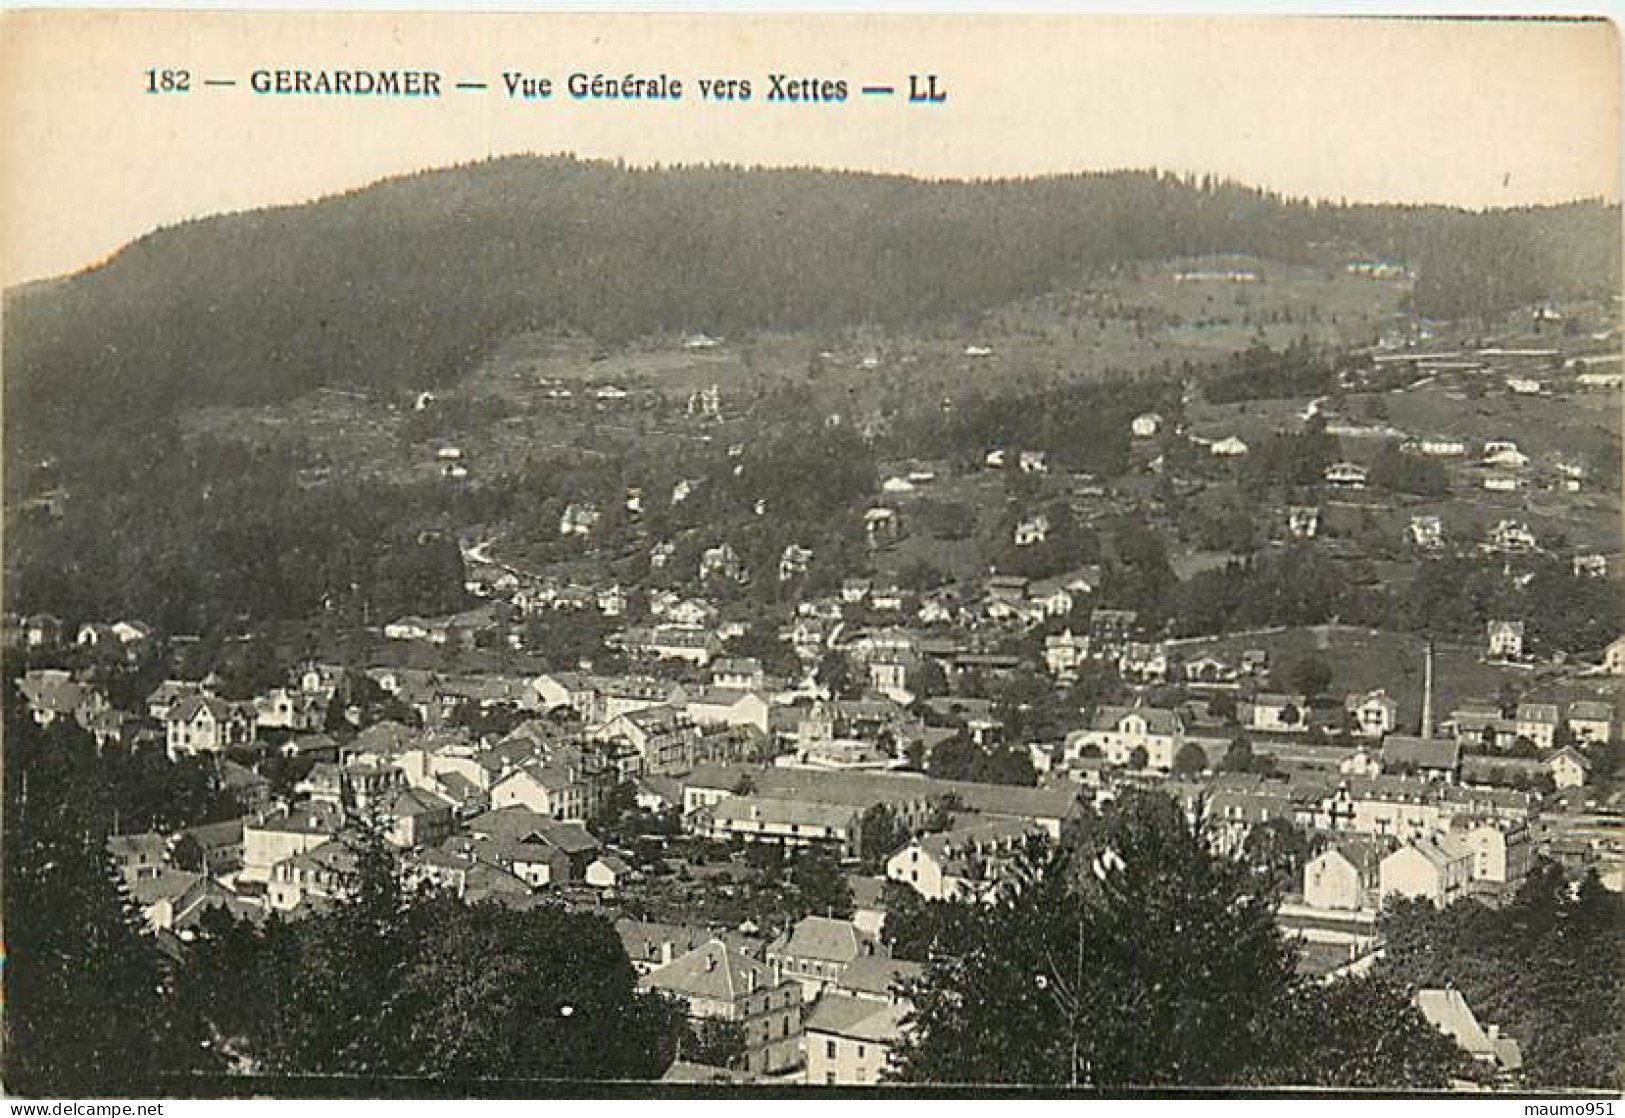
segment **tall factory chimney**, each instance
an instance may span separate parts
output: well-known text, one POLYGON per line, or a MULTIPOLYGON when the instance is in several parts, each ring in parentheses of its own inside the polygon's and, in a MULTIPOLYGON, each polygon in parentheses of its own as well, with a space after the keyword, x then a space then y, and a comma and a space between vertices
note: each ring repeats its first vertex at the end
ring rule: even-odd
POLYGON ((1425 645, 1424 658, 1424 685, 1421 716, 1420 735, 1424 740, 1433 738, 1434 718, 1434 646, 1431 637, 1425 645))

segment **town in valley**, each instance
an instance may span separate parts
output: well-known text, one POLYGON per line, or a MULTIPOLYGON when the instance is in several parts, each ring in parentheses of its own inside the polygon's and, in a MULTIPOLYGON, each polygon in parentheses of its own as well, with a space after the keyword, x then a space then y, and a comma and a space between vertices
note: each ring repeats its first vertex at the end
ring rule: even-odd
MULTIPOLYGON (((483 344, 412 366, 421 340, 389 318, 376 327, 383 374, 295 377, 286 353, 319 349, 324 371, 368 355, 291 311, 260 357, 277 388, 155 387, 174 403, 104 440, 37 375, 18 389, 41 423, 6 442, 7 983, 13 1013, 116 967, 93 944, 145 961, 108 1002, 169 1021, 135 1074, 410 1076, 820 1086, 978 1082, 1114 1088, 1179 1084, 1466 1090, 1619 1089, 1621 889, 1625 887, 1620 332, 1617 270, 1535 290, 1453 293, 1449 236, 1414 252, 1349 228, 1280 247, 1129 251, 899 319, 884 291, 827 319, 770 314, 829 282, 817 264, 749 267, 724 285, 757 289, 762 324, 632 310, 624 289, 691 290, 704 278, 626 253, 553 258, 559 270, 596 277, 579 295, 511 270, 512 291, 603 328, 555 326, 440 292, 483 344), (33 980, 26 968, 89 925, 85 960, 33 980)), ((64 1050, 50 1020, 24 1021, 12 1068, 48 1077, 64 1050)), ((160 258, 161 240, 70 294, 20 290, 6 309, 21 318, 160 258)), ((358 270, 400 277, 447 259, 354 253, 358 270)), ((1194 204, 1240 187, 1150 181, 1194 204)), ((107 1017, 103 1049, 160 1032, 107 1017)), ((340 256, 314 246, 289 275, 322 275, 340 256)), ((588 168, 629 193, 657 173, 588 168)), ((115 424, 112 376, 82 397, 115 424)))

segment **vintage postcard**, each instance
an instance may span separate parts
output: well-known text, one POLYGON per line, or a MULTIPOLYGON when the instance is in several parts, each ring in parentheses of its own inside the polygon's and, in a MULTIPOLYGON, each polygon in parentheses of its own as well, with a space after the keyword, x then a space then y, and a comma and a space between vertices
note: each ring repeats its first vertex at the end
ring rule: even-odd
POLYGON ((1524 1095, 1527 1114, 1610 1115, 1622 1078, 1625 826, 1619 30, 1607 20, 1055 14, 511 14, 9 10, 0 16, 0 282, 3 300, 4 1090, 14 1098, 131 1100, 123 1116, 206 1098, 1047 1095, 1524 1095))

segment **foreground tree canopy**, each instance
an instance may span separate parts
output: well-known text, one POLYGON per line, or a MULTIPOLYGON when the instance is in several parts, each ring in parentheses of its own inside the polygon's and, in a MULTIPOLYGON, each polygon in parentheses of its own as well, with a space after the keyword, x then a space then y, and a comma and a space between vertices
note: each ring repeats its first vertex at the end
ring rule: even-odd
POLYGON ((1017 880, 992 907, 942 906, 934 930, 922 935, 917 925, 908 933, 932 952, 912 990, 915 1029, 894 1068, 899 1081, 1108 1087, 1296 1084, 1443 1087, 1462 1070, 1460 1050, 1424 1022, 1403 991, 1375 979, 1308 985, 1293 976, 1293 952, 1275 927, 1273 885, 1242 861, 1214 853, 1201 829, 1190 825, 1172 802, 1160 796, 1133 797, 1089 824, 1070 846, 1029 850, 1017 880))

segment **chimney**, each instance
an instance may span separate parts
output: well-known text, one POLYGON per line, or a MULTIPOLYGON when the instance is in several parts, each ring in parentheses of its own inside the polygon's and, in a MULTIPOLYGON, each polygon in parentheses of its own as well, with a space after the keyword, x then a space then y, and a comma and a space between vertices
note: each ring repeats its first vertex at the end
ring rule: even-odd
POLYGON ((1434 647, 1431 638, 1426 643, 1424 654, 1424 679, 1423 702, 1421 715, 1420 736, 1425 740, 1431 740, 1433 736, 1434 715, 1433 711, 1434 693, 1434 647))

